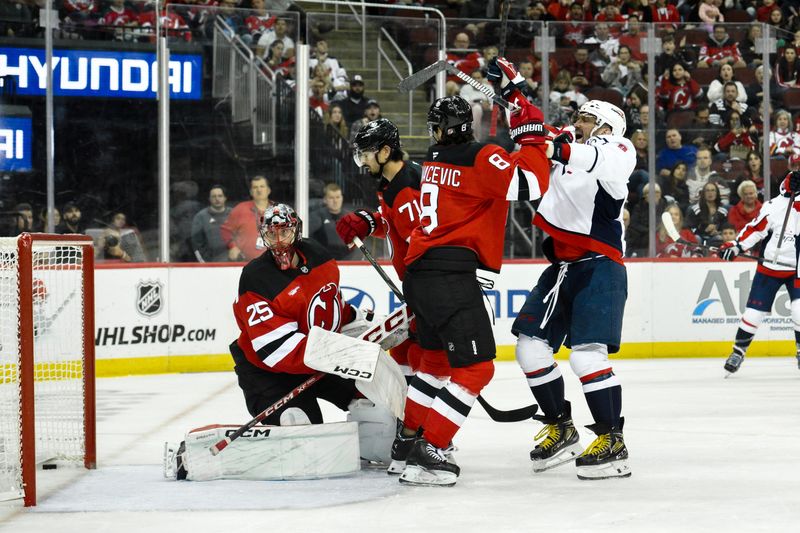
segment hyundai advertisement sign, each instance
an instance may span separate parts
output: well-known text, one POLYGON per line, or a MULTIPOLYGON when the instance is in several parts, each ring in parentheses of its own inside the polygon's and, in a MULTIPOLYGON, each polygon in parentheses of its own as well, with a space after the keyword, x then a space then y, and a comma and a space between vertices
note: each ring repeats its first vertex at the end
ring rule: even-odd
POLYGON ((24 172, 32 170, 32 122, 30 117, 12 117, 0 116, 0 171, 24 172))
MULTIPOLYGON (((107 97, 126 98, 155 98, 158 80, 156 54, 146 52, 83 50, 53 50, 54 94, 58 96, 107 97)), ((45 54, 44 49, 2 47, 0 51, 0 76, 13 76, 18 95, 44 95, 46 91, 45 54)), ((197 100, 201 98, 202 55, 196 54, 171 54, 169 64, 169 82, 171 99, 197 100)))

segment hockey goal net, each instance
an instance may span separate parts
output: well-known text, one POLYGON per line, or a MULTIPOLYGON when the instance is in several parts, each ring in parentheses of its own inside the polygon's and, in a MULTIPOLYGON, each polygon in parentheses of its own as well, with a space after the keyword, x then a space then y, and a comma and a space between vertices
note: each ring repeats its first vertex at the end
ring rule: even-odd
POLYGON ((36 505, 36 471, 38 465, 81 465, 87 468, 95 467, 94 336, 93 248, 91 237, 71 235, 23 234, 18 237, 0 239, 0 500, 23 498, 26 506, 36 505))

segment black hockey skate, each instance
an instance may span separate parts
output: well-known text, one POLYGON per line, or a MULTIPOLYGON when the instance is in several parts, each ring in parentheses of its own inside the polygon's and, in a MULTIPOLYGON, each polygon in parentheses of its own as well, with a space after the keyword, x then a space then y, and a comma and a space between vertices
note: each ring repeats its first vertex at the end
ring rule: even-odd
POLYGON ((546 424, 535 437, 536 442, 543 438, 530 453, 530 458, 533 463, 533 473, 539 473, 573 460, 583 451, 579 443, 579 436, 571 418, 570 402, 566 402, 565 412, 561 416, 553 419, 534 417, 546 424))
POLYGON ((461 469, 456 465, 447 461, 444 450, 436 447, 428 442, 423 438, 417 438, 406 460, 406 467, 399 479, 401 483, 428 486, 451 486, 455 485, 461 469))
POLYGON ((403 436, 402 431, 403 427, 402 422, 398 422, 398 427, 397 434, 391 448, 391 458, 392 460, 387 470, 388 475, 398 475, 402 474, 406 466, 406 460, 411 450, 416 439, 420 437, 422 433, 421 428, 414 435, 408 436, 403 436))
POLYGON ((724 365, 724 368, 728 374, 726 376, 737 372, 741 365, 744 359, 744 355, 735 350, 729 355, 724 365))
POLYGON ((578 479, 585 480, 604 479, 616 477, 622 478, 631 477, 631 470, 627 463, 628 457, 628 452, 623 439, 622 428, 625 419, 621 419, 620 428, 612 428, 607 424, 597 423, 586 427, 598 435, 597 437, 576 461, 578 479))
POLYGON ((183 456, 186 451, 185 441, 182 441, 179 446, 166 442, 164 446, 164 460, 163 469, 165 478, 179 480, 185 480, 187 477, 187 471, 184 464, 183 456))

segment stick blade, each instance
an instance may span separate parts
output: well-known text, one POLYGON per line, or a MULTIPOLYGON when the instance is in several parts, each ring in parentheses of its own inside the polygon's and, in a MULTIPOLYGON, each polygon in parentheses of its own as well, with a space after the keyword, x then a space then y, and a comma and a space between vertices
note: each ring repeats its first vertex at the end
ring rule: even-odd
POLYGON ((445 60, 440 60, 414 73, 400 81, 398 85, 398 89, 405 92, 410 92, 423 84, 440 72, 444 71, 448 64, 445 60))
POLYGON ((673 222, 671 214, 669 211, 664 211, 661 216, 662 223, 666 231, 669 236, 673 241, 678 242, 681 238, 679 233, 673 222))

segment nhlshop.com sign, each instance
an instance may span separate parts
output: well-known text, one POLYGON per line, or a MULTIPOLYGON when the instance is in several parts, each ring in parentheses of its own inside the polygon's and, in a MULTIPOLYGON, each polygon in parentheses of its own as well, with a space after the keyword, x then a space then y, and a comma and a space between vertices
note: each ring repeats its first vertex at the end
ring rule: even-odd
MULTIPOLYGON (((56 96, 110 97, 123 98, 155 98, 158 81, 158 66, 155 53, 146 53, 122 51, 73 50, 53 50, 53 70, 54 92, 56 96)), ((46 91, 46 63, 44 50, 28 48, 0 48, 0 77, 13 76, 17 94, 28 95, 44 95, 46 91)), ((169 63, 169 82, 171 99, 201 99, 202 55, 172 54, 169 63)))

